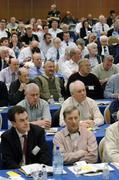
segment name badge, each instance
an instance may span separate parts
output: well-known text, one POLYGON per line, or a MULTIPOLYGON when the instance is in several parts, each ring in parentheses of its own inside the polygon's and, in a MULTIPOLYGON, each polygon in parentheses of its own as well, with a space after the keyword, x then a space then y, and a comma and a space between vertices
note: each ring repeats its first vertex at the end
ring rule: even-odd
POLYGON ((36 145, 32 151, 33 156, 34 155, 38 155, 36 154, 40 151, 40 147, 37 146, 36 145))
POLYGON ((88 86, 89 91, 90 90, 94 90, 94 86, 88 86))

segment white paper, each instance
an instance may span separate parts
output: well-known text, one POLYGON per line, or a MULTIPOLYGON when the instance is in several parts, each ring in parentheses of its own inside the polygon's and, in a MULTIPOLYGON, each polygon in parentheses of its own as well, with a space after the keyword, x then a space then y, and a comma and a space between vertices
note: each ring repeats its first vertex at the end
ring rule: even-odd
POLYGON ((58 128, 53 127, 55 128, 51 128, 47 130, 46 131, 46 135, 54 135, 58 130, 58 128))
MULTIPOLYGON (((94 173, 98 171, 103 171, 103 170, 105 163, 90 164, 88 164, 84 161, 80 161, 82 162, 76 162, 75 165, 69 167, 67 168, 75 174, 83 174, 90 173, 94 172, 94 173)), ((108 164, 109 170, 110 171, 115 170, 110 166, 108 164)))
MULTIPOLYGON (((33 163, 35 164, 25 165, 20 168, 28 175, 29 175, 33 172, 42 170, 42 168, 43 164, 33 163)), ((46 168, 47 172, 52 173, 53 171, 53 167, 50 166, 46 166, 46 168)))

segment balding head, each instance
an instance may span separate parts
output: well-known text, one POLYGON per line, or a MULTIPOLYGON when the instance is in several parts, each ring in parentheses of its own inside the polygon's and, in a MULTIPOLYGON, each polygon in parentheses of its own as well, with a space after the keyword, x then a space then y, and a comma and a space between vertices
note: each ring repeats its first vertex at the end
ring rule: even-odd
POLYGON ((33 40, 32 42, 31 40, 30 47, 32 49, 39 46, 39 42, 35 40, 33 40))
POLYGON ((74 62, 78 63, 81 57, 81 50, 78 48, 71 48, 70 53, 70 57, 74 62))
POLYGON ((19 60, 15 58, 11 58, 9 61, 9 67, 11 68, 12 72, 17 72, 19 67, 19 60))

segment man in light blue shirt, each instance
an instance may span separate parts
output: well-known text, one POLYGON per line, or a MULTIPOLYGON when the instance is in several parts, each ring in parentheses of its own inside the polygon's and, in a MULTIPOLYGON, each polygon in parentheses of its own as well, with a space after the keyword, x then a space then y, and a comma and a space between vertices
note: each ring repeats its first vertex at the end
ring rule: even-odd
POLYGON ((38 76, 42 74, 43 71, 42 64, 41 54, 36 52, 32 55, 32 59, 33 59, 31 64, 29 68, 29 75, 31 79, 33 79, 38 76))
POLYGON ((51 118, 50 111, 48 103, 44 100, 40 98, 39 97, 40 93, 39 92, 39 87, 34 83, 29 83, 31 84, 27 84, 25 90, 25 99, 18 103, 18 105, 19 105, 26 108, 27 111, 29 116, 30 122, 33 124, 35 124, 45 128, 50 128, 51 124, 51 118))
POLYGON ((118 74, 112 75, 108 82, 107 83, 106 88, 105 86, 104 97, 107 98, 119 98, 119 72, 118 74))

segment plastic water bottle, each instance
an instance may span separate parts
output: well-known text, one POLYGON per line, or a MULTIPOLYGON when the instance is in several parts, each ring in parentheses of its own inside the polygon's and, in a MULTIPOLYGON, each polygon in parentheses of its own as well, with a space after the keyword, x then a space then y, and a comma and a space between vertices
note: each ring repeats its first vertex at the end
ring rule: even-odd
POLYGON ((46 166, 44 164, 42 167, 42 180, 47 180, 47 173, 46 166))
POLYGON ((48 100, 51 105, 54 105, 55 102, 52 94, 49 99, 50 100, 48 100))
POLYGON ((60 99, 58 100, 60 104, 63 104, 64 100, 64 98, 62 96, 58 98, 60 99))
POLYGON ((108 163, 106 163, 104 164, 103 173, 103 180, 109 180, 109 174, 110 174, 109 170, 108 163))
POLYGON ((63 157, 61 153, 58 145, 57 144, 55 151, 54 149, 53 158, 53 174, 55 175, 59 175, 63 174, 63 157))

